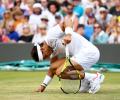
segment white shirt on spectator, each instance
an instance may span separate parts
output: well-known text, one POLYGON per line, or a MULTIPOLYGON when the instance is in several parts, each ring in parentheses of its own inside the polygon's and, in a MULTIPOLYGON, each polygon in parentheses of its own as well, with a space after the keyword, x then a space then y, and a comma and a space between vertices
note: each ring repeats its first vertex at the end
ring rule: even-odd
POLYGON ((40 33, 36 33, 38 34, 34 34, 32 41, 32 43, 40 43, 44 41, 46 36, 41 36, 40 33))
POLYGON ((37 15, 34 14, 30 15, 29 23, 32 24, 39 25, 41 21, 41 15, 37 15))

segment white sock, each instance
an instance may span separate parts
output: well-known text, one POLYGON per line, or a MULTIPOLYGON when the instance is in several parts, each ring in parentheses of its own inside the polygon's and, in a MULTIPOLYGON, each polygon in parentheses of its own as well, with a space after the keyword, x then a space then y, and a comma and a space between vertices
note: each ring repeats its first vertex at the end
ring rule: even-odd
POLYGON ((52 78, 48 75, 46 75, 45 80, 44 78, 43 84, 47 85, 46 86, 51 82, 52 78))
POLYGON ((96 74, 90 73, 85 73, 85 78, 83 78, 89 81, 91 81, 95 76, 96 78, 96 74))

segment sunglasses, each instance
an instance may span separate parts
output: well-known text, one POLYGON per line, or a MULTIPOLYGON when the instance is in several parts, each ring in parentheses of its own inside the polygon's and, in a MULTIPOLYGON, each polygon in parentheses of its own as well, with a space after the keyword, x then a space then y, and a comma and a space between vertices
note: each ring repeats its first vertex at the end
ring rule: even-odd
POLYGON ((106 14, 106 11, 100 11, 100 14, 106 14))
POLYGON ((48 20, 46 19, 41 19, 41 21, 45 21, 48 22, 48 20))

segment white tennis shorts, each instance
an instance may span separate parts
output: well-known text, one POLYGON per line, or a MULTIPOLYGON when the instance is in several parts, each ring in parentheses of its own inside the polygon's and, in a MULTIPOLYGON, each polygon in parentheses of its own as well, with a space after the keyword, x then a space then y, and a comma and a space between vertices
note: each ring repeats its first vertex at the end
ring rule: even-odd
POLYGON ((71 57, 71 61, 72 60, 80 65, 85 69, 83 70, 87 70, 95 64, 97 63, 100 57, 100 53, 98 49, 96 48, 88 50, 81 50, 73 56, 71 57))

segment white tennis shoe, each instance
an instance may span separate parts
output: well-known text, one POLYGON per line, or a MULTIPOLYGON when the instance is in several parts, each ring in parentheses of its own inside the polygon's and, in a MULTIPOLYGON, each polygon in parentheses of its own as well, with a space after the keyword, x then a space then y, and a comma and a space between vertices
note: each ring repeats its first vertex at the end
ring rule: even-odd
POLYGON ((103 74, 97 73, 95 78, 93 78, 90 82, 90 88, 88 92, 94 94, 99 91, 101 86, 100 87, 101 83, 103 83, 105 76, 103 74))
POLYGON ((88 91, 90 88, 89 81, 85 79, 82 79, 81 82, 81 86, 79 91, 82 93, 88 92, 88 91))

